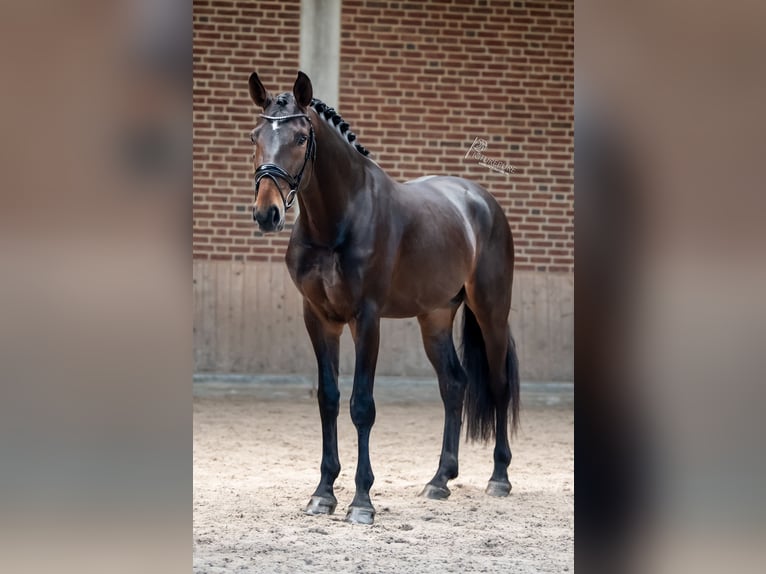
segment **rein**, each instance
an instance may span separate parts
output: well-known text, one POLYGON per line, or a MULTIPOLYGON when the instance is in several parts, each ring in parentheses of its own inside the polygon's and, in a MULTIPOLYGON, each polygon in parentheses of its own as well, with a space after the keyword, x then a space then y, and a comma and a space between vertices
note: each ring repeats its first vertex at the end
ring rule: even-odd
POLYGON ((304 118, 308 120, 310 125, 310 133, 302 167, 295 177, 291 176, 284 168, 272 163, 266 163, 259 166, 255 172, 255 194, 257 198, 259 184, 264 177, 271 179, 278 189, 286 211, 294 204, 304 171, 309 159, 314 160, 316 155, 316 148, 315 133, 309 116, 303 113, 284 116, 271 116, 260 114, 260 117, 272 121, 280 122, 298 118, 304 118), (289 192, 286 198, 283 194, 281 188, 278 183, 277 178, 283 179, 289 185, 289 192))

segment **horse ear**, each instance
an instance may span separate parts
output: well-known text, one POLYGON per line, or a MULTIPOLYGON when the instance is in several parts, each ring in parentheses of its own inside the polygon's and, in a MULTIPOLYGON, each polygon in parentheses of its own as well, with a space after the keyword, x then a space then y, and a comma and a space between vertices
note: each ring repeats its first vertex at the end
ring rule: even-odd
POLYGON ((296 102, 300 107, 305 108, 309 105, 313 97, 313 88, 309 77, 303 72, 299 71, 293 89, 293 93, 296 102))
POLYGON ((255 72, 253 72, 249 78, 249 92, 252 99, 256 104, 265 110, 270 104, 272 100, 271 94, 266 90, 255 72))

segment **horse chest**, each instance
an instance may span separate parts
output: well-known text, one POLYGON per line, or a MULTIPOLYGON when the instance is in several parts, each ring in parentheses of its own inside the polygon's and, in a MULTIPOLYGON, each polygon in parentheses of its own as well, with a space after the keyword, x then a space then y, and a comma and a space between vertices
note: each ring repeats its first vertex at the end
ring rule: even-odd
POLYGON ((346 321, 353 316, 355 307, 354 291, 350 274, 343 266, 337 252, 318 255, 308 256, 307 263, 297 277, 298 288, 304 296, 316 306, 323 310, 329 318, 346 321))

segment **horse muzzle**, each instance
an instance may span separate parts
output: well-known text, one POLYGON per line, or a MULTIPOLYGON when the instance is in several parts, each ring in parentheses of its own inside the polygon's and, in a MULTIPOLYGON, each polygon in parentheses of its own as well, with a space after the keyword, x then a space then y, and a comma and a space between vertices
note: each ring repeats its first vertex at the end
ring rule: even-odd
POLYGON ((253 207, 253 219, 258 225, 261 231, 265 233, 281 231, 284 227, 284 218, 279 209, 276 205, 271 205, 264 210, 259 211, 256 207, 253 207))

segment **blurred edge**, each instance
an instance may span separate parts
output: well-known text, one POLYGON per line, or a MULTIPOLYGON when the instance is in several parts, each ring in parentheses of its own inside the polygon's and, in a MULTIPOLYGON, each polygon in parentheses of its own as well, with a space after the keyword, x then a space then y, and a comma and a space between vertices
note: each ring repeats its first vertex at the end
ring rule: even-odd
POLYGON ((191 474, 191 238, 191 3, 176 0, 91 2, 9 2, 0 6, 0 60, 3 69, 0 210, 0 461, 0 572, 186 572, 190 566, 191 474))
POLYGON ((766 149, 764 38, 761 29, 766 6, 755 2, 710 3, 688 2, 608 3, 585 0, 576 4, 575 106, 576 280, 576 566, 581 572, 700 573, 721 571, 760 572, 765 557, 766 503, 761 487, 766 477, 766 456, 761 442, 766 430, 761 408, 766 397, 761 368, 766 329, 765 198, 760 170, 766 149))

